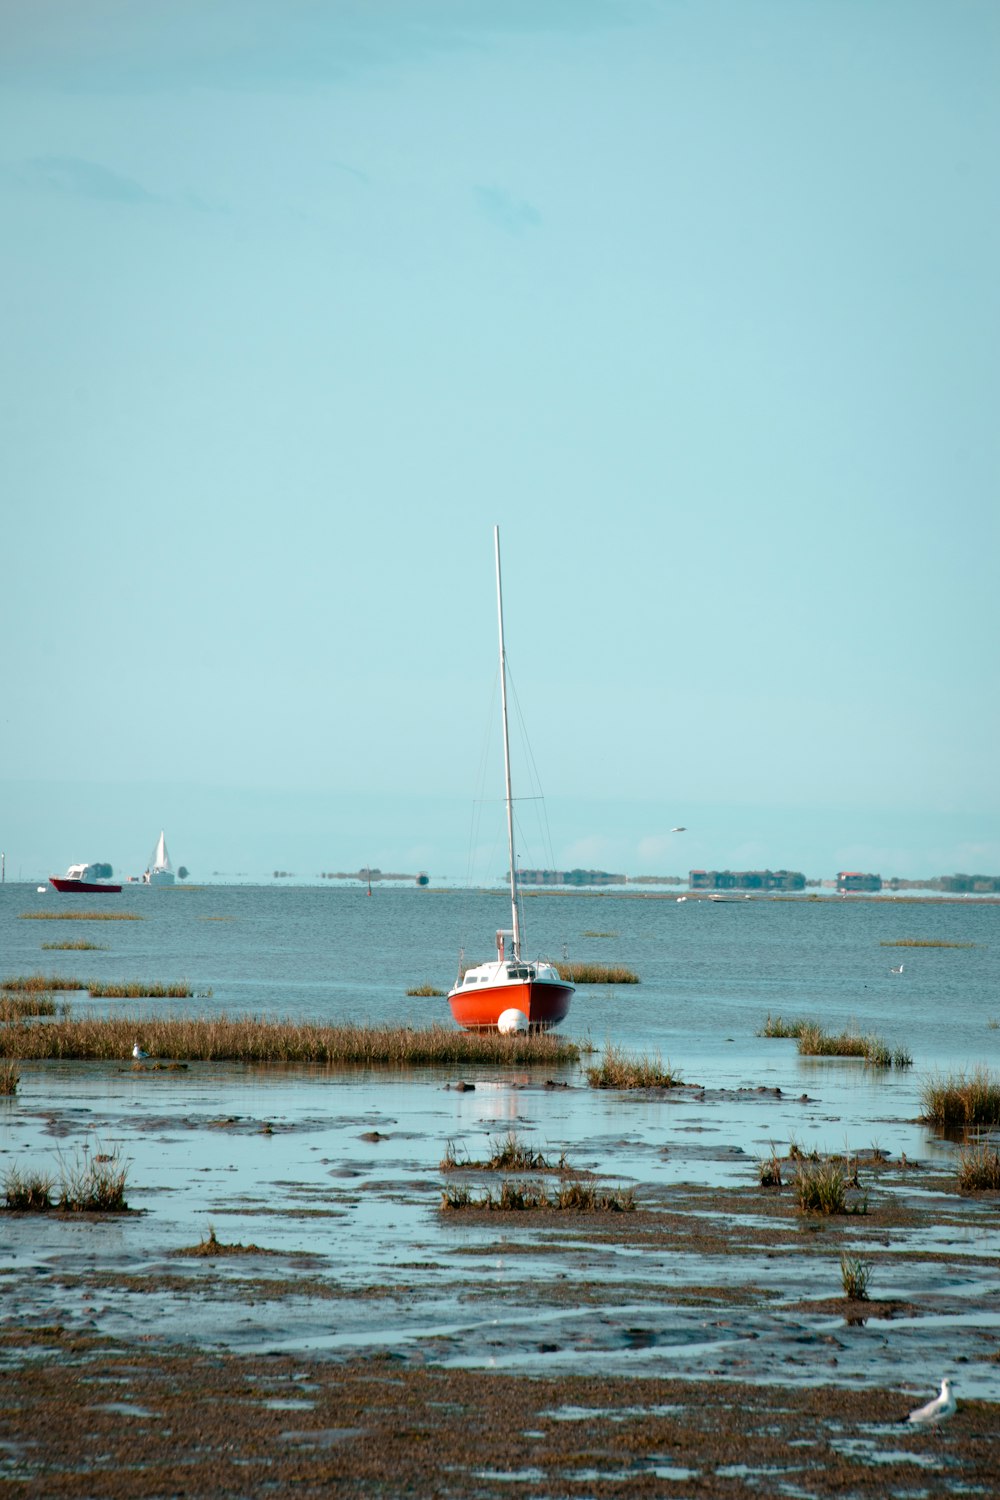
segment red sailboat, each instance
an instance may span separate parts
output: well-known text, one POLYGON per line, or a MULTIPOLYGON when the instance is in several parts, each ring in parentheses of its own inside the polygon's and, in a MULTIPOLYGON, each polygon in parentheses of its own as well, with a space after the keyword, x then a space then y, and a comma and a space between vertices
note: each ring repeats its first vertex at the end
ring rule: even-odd
POLYGON ((466 1030, 487 1029, 508 1032, 551 1028, 567 1016, 575 986, 562 979, 556 966, 546 959, 525 959, 522 951, 524 940, 518 900, 514 841, 500 555, 498 526, 494 528, 499 636, 501 697, 511 909, 511 928, 496 932, 496 958, 463 971, 447 996, 454 1020, 466 1030))

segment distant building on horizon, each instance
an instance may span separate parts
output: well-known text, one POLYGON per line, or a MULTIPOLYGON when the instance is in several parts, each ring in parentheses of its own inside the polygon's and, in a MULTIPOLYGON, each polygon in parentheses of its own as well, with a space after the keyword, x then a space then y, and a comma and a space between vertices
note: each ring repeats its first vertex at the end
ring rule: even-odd
POLYGON ((878 874, 842 871, 837 873, 836 882, 836 888, 840 893, 861 892, 876 892, 881 891, 883 884, 882 877, 878 874))
MULTIPOLYGON (((523 869, 518 871, 518 883, 523 886, 527 885, 544 886, 581 886, 623 884, 627 882, 626 875, 597 870, 574 869, 567 871, 536 869, 523 869)), ((509 872, 502 877, 505 882, 509 880, 509 872)))
POLYGON ((725 871, 691 870, 689 874, 689 887, 693 890, 776 890, 793 891, 806 889, 806 878, 804 873, 784 870, 742 871, 725 871))

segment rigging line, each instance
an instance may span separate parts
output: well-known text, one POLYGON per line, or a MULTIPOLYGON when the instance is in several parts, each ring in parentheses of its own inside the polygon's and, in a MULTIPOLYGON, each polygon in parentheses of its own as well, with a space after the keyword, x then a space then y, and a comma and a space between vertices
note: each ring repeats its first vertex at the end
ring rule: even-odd
POLYGON ((542 802, 542 817, 539 821, 544 852, 543 859, 547 856, 549 867, 554 869, 555 859, 548 816, 546 800, 541 789, 541 781, 517 692, 508 661, 508 686, 513 700, 532 781, 538 792, 537 798, 527 798, 518 800, 536 800, 542 802))
POLYGON ((499 664, 495 669, 489 712, 481 746, 476 785, 479 797, 473 799, 472 815, 470 821, 469 844, 467 858, 466 888, 471 888, 474 852, 478 844, 481 829, 482 811, 485 802, 484 793, 490 745, 493 737, 493 730, 497 706, 499 671, 499 664))

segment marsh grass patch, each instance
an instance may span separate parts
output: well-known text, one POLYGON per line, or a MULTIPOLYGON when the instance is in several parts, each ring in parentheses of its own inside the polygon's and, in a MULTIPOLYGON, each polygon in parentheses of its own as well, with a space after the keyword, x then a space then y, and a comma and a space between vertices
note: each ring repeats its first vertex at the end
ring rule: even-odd
POLYGON ((50 1211, 54 1206, 51 1194, 55 1180, 53 1175, 37 1172, 25 1172, 15 1164, 7 1169, 4 1179, 5 1208, 10 1211, 42 1213, 50 1211))
POLYGON ((840 1256, 840 1267, 843 1291, 849 1301, 869 1301, 868 1288, 873 1267, 871 1262, 846 1252, 840 1256))
POLYGON ((446 992, 428 983, 408 988, 405 992, 407 996, 434 998, 439 998, 444 996, 446 992))
POLYGON ((446 1212, 472 1211, 499 1212, 562 1211, 580 1213, 630 1213, 635 1211, 635 1195, 632 1189, 604 1189, 576 1179, 553 1188, 517 1181, 504 1181, 497 1190, 488 1188, 477 1194, 464 1185, 449 1186, 442 1192, 441 1209, 446 1212))
POLYGON ((880 942, 880 947, 887 948, 907 948, 970 949, 975 948, 976 944, 969 942, 956 942, 940 940, 917 939, 900 939, 880 942))
POLYGON ((303 1023, 259 1016, 153 1017, 129 1014, 113 1017, 87 1016, 53 1020, 45 1025, 0 1030, 0 1057, 23 1060, 68 1059, 95 1061, 130 1061, 137 1036, 150 1057, 179 1061, 228 1061, 253 1064, 314 1064, 348 1068, 407 1068, 445 1065, 516 1066, 551 1066, 580 1060, 577 1045, 547 1033, 524 1033, 505 1036, 495 1032, 467 1032, 444 1026, 421 1028, 303 1023))
POLYGON ((144 916, 135 912, 75 911, 45 911, 43 912, 23 912, 19 914, 20 919, 27 920, 60 921, 72 920, 81 921, 138 921, 145 920, 144 916))
POLYGON ((49 1173, 24 1171, 15 1163, 7 1170, 4 1181, 5 1206, 9 1211, 46 1212, 55 1208, 64 1213, 128 1213, 125 1193, 128 1172, 118 1146, 107 1152, 96 1143, 91 1150, 80 1146, 70 1157, 57 1152, 57 1172, 49 1173), (58 1181, 58 1193, 53 1197, 53 1191, 58 1181))
POLYGON ((560 977, 574 984, 587 985, 607 984, 612 985, 631 985, 641 983, 640 976, 633 970, 624 964, 606 964, 582 961, 577 962, 560 959, 555 965, 560 977))
POLYGON ((959 1190, 967 1194, 989 1191, 1000 1191, 1000 1151, 984 1142, 977 1142, 961 1150, 957 1175, 959 1190))
POLYGON ((555 1162, 551 1162, 540 1152, 536 1152, 522 1142, 515 1131, 510 1131, 505 1135, 491 1140, 491 1155, 484 1161, 458 1158, 452 1141, 447 1142, 445 1154, 440 1164, 440 1171, 447 1172, 462 1170, 498 1172, 502 1171, 551 1173, 565 1173, 570 1170, 563 1152, 555 1162))
POLYGON ((807 1023, 799 1033, 797 1049, 802 1056, 824 1056, 861 1059, 869 1066, 882 1069, 905 1068, 912 1065, 912 1056, 903 1048, 893 1048, 882 1038, 874 1034, 860 1034, 846 1031, 836 1034, 829 1034, 818 1023, 807 1023))
MULTIPOLYGON (((91 982, 87 984, 88 993, 91 998, 190 998, 194 995, 192 988, 185 982, 169 983, 137 981, 118 982, 91 982)), ((210 989, 201 993, 206 998, 210 998, 212 993, 210 989)))
POLYGON ((59 1209, 69 1213, 123 1213, 128 1211, 125 1193, 127 1178, 127 1167, 117 1146, 110 1151, 104 1151, 96 1144, 90 1151, 80 1147, 71 1157, 59 1157, 60 1193, 59 1209))
POLYGON ((254 1244, 244 1245, 240 1243, 226 1243, 218 1240, 214 1226, 209 1225, 207 1233, 197 1245, 175 1249, 169 1252, 172 1256, 180 1258, 210 1258, 281 1254, 276 1251, 265 1249, 254 1244))
POLYGON ((60 1007, 50 994, 42 992, 32 993, 0 993, 0 1022, 13 1022, 41 1016, 53 1016, 59 1013, 67 1015, 70 1007, 65 1003, 60 1007))
POLYGON ((43 951, 55 951, 59 950, 70 951, 109 951, 108 946, 82 939, 53 942, 44 942, 40 945, 43 951))
POLYGON ((41 973, 28 975, 10 976, 0 981, 0 989, 9 993, 38 994, 61 992, 81 991, 87 988, 87 981, 71 977, 54 974, 47 976, 41 973))
POLYGON ((799 1038, 806 1029, 815 1025, 813 1021, 801 1018, 787 1020, 779 1014, 773 1017, 769 1012, 763 1025, 757 1030, 756 1035, 767 1038, 799 1038))
POLYGON ((968 1074, 929 1077, 924 1083, 921 1095, 924 1122, 946 1127, 966 1127, 995 1126, 1000 1124, 1000 1079, 983 1066, 968 1074))
POLYGON ((5 1061, 0 1064, 0 1095, 10 1096, 16 1093, 20 1080, 20 1072, 15 1062, 5 1061))
POLYGON ((586 1069, 587 1082, 594 1088, 631 1090, 656 1088, 669 1089, 685 1086, 681 1076, 670 1068, 669 1060, 665 1069, 659 1056, 653 1058, 632 1054, 621 1048, 608 1043, 599 1064, 586 1069))
POLYGON ((828 1159, 817 1163, 803 1162, 798 1165, 794 1186, 799 1209, 804 1212, 828 1216, 845 1214, 864 1215, 868 1213, 868 1192, 861 1189, 856 1197, 849 1196, 849 1189, 858 1187, 856 1172, 852 1174, 838 1160, 828 1159))

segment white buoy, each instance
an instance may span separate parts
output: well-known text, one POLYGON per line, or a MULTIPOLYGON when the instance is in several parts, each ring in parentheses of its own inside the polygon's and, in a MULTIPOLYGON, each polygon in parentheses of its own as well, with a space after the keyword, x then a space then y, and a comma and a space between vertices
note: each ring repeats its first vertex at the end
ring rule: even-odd
POLYGON ((47 887, 42 885, 37 887, 37 893, 45 893, 47 887))
POLYGON ((509 1034, 517 1032, 526 1032, 528 1028, 528 1019, 522 1011, 516 1008, 509 1008, 500 1014, 497 1024, 498 1031, 503 1034, 509 1034))

